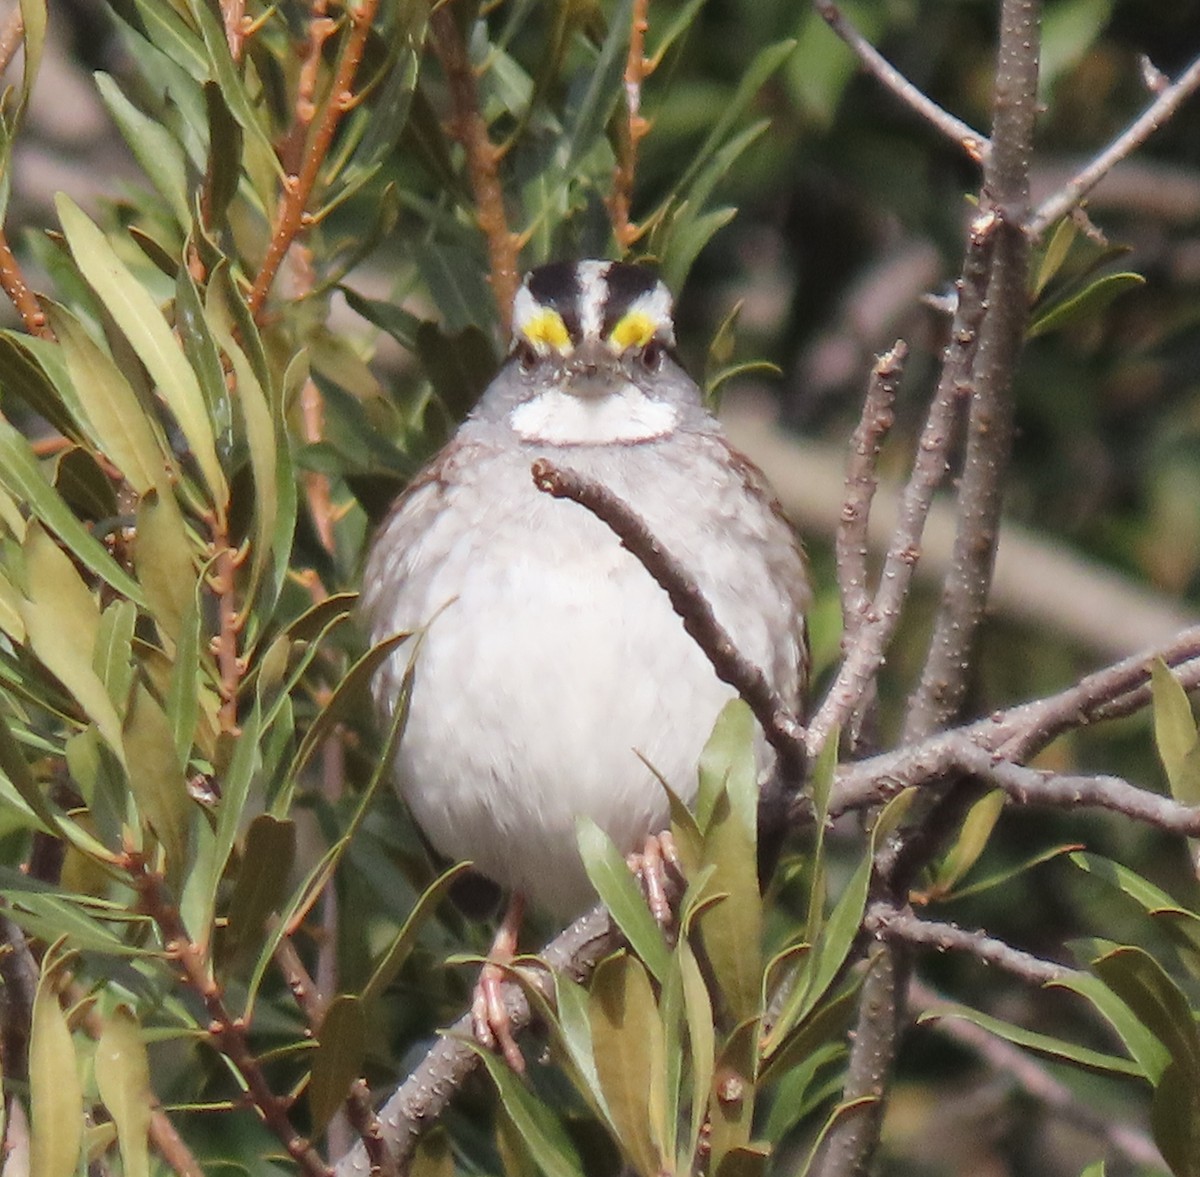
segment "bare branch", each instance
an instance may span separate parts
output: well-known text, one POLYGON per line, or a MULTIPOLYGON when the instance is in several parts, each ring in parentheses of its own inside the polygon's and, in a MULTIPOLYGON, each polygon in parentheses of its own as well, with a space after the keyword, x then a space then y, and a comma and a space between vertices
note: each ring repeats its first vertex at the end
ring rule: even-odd
POLYGON ((845 16, 837 5, 829 0, 814 0, 817 11, 830 27, 852 50, 865 70, 924 120, 961 148, 976 162, 984 161, 991 147, 987 138, 937 104, 896 70, 862 35, 845 16))
POLYGON ((686 630, 708 658, 719 678, 734 688, 751 709, 778 758, 784 781, 796 786, 803 778, 805 765, 804 730, 757 666, 745 659, 716 618, 708 601, 690 575, 661 545, 638 516, 605 486, 576 472, 557 467, 547 459, 537 459, 530 468, 536 487, 556 498, 567 498, 586 508, 611 529, 667 595, 686 630))
POLYGON ((1037 99, 1040 0, 1008 0, 1002 5, 993 117, 993 146, 985 165, 980 217, 994 222, 995 241, 985 295, 987 307, 973 366, 974 388, 969 417, 967 447, 959 488, 959 523, 951 569, 946 579, 921 683, 906 716, 905 738, 922 737, 954 717, 966 692, 968 659, 986 604, 997 542, 1004 478, 1010 454, 1013 410, 1010 386, 1023 343, 1027 312, 1028 241, 1022 229, 1027 214, 1030 163, 1037 99))
MULTIPOLYGON (((383 1141, 401 1167, 408 1161, 422 1132, 434 1124, 464 1081, 477 1067, 480 1059, 472 1043, 471 1014, 466 1014, 450 1027, 377 1114, 383 1141)), ((583 983, 598 963, 616 948, 619 936, 606 911, 598 907, 575 921, 544 948, 538 958, 548 971, 522 969, 523 981, 547 994, 551 993, 551 974, 562 972, 583 983)), ((531 1015, 529 1003, 519 984, 505 985, 505 1000, 514 1030, 527 1026, 531 1015)), ((335 1164, 336 1177, 366 1177, 371 1168, 365 1148, 360 1143, 335 1164)))
POLYGON ((869 907, 864 919, 864 929, 882 939, 898 941, 917 946, 933 948, 940 952, 953 951, 962 952, 1031 983, 1041 985, 1060 980, 1074 971, 1066 967, 1037 957, 981 932, 964 930, 951 923, 921 920, 909 909, 876 902, 869 907))
POLYGON ((841 726, 855 710, 876 676, 897 627, 920 554, 921 541, 935 492, 946 476, 949 453, 955 439, 962 404, 971 391, 971 368, 986 307, 982 292, 989 267, 995 236, 990 223, 975 221, 972 226, 961 279, 957 284, 958 298, 938 385, 917 446, 911 473, 903 493, 897 525, 885 557, 876 595, 843 659, 834 682, 809 727, 809 756, 817 756, 834 725, 841 726))
POLYGON ((894 421, 894 408, 896 393, 908 349, 904 341, 898 340, 889 351, 878 357, 873 367, 859 423, 852 436, 845 480, 846 491, 844 504, 836 535, 836 552, 843 621, 843 648, 856 636, 870 604, 868 588, 868 531, 870 510, 877 488, 877 469, 880 453, 894 421))
POLYGON ((1200 57, 1196 57, 1174 82, 1159 91, 1154 101, 1133 123, 1063 187, 1042 203, 1027 222, 1027 231, 1031 239, 1036 240, 1051 226, 1067 213, 1121 161, 1142 145, 1150 136, 1171 119, 1186 99, 1200 87, 1200 57))

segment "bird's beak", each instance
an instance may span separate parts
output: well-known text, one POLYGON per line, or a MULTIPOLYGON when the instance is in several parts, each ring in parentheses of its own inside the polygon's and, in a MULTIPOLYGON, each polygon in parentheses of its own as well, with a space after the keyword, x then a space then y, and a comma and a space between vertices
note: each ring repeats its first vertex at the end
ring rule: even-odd
POLYGON ((566 388, 571 394, 583 398, 593 398, 605 395, 612 391, 614 374, 617 369, 616 359, 610 349, 600 341, 588 339, 576 347, 565 363, 566 388))

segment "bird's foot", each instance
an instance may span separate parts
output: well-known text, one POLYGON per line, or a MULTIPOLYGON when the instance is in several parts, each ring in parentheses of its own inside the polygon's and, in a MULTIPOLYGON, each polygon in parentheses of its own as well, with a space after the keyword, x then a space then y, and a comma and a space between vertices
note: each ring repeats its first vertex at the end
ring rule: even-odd
POLYGON ((511 1017, 504 1000, 503 987, 507 978, 507 966, 515 959, 519 929, 524 913, 524 897, 518 893, 513 895, 495 935, 488 960, 483 966, 475 987, 472 1004, 472 1027, 475 1038, 485 1048, 500 1052, 508 1065, 517 1075, 525 1072, 525 1061, 514 1035, 511 1017))
POLYGON ((641 883, 650 911, 663 931, 670 929, 674 921, 673 902, 677 901, 683 889, 684 881, 682 867, 673 838, 668 830, 647 837, 641 852, 630 855, 626 861, 641 883))

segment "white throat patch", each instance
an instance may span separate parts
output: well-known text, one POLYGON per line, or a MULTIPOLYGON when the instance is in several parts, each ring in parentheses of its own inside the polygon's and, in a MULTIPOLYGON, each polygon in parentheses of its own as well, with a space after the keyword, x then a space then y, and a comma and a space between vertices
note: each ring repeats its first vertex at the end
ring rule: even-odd
POLYGON ((636 443, 658 439, 671 433, 678 421, 678 412, 672 405, 647 398, 634 384, 626 382, 618 391, 599 397, 577 396, 557 390, 548 390, 520 405, 510 414, 510 425, 523 440, 561 446, 595 444, 636 443))

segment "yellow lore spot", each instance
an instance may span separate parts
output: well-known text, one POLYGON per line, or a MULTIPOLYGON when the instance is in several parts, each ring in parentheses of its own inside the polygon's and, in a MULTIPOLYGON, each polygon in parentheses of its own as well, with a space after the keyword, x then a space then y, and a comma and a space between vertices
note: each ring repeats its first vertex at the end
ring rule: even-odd
POLYGON ((571 338, 562 317, 556 311, 545 309, 534 313, 521 327, 523 334, 539 351, 550 350, 565 354, 571 350, 571 338))
POLYGON ((631 311, 620 319, 610 334, 609 339, 616 349, 622 351, 645 347, 656 334, 658 323, 652 316, 642 311, 631 311))

